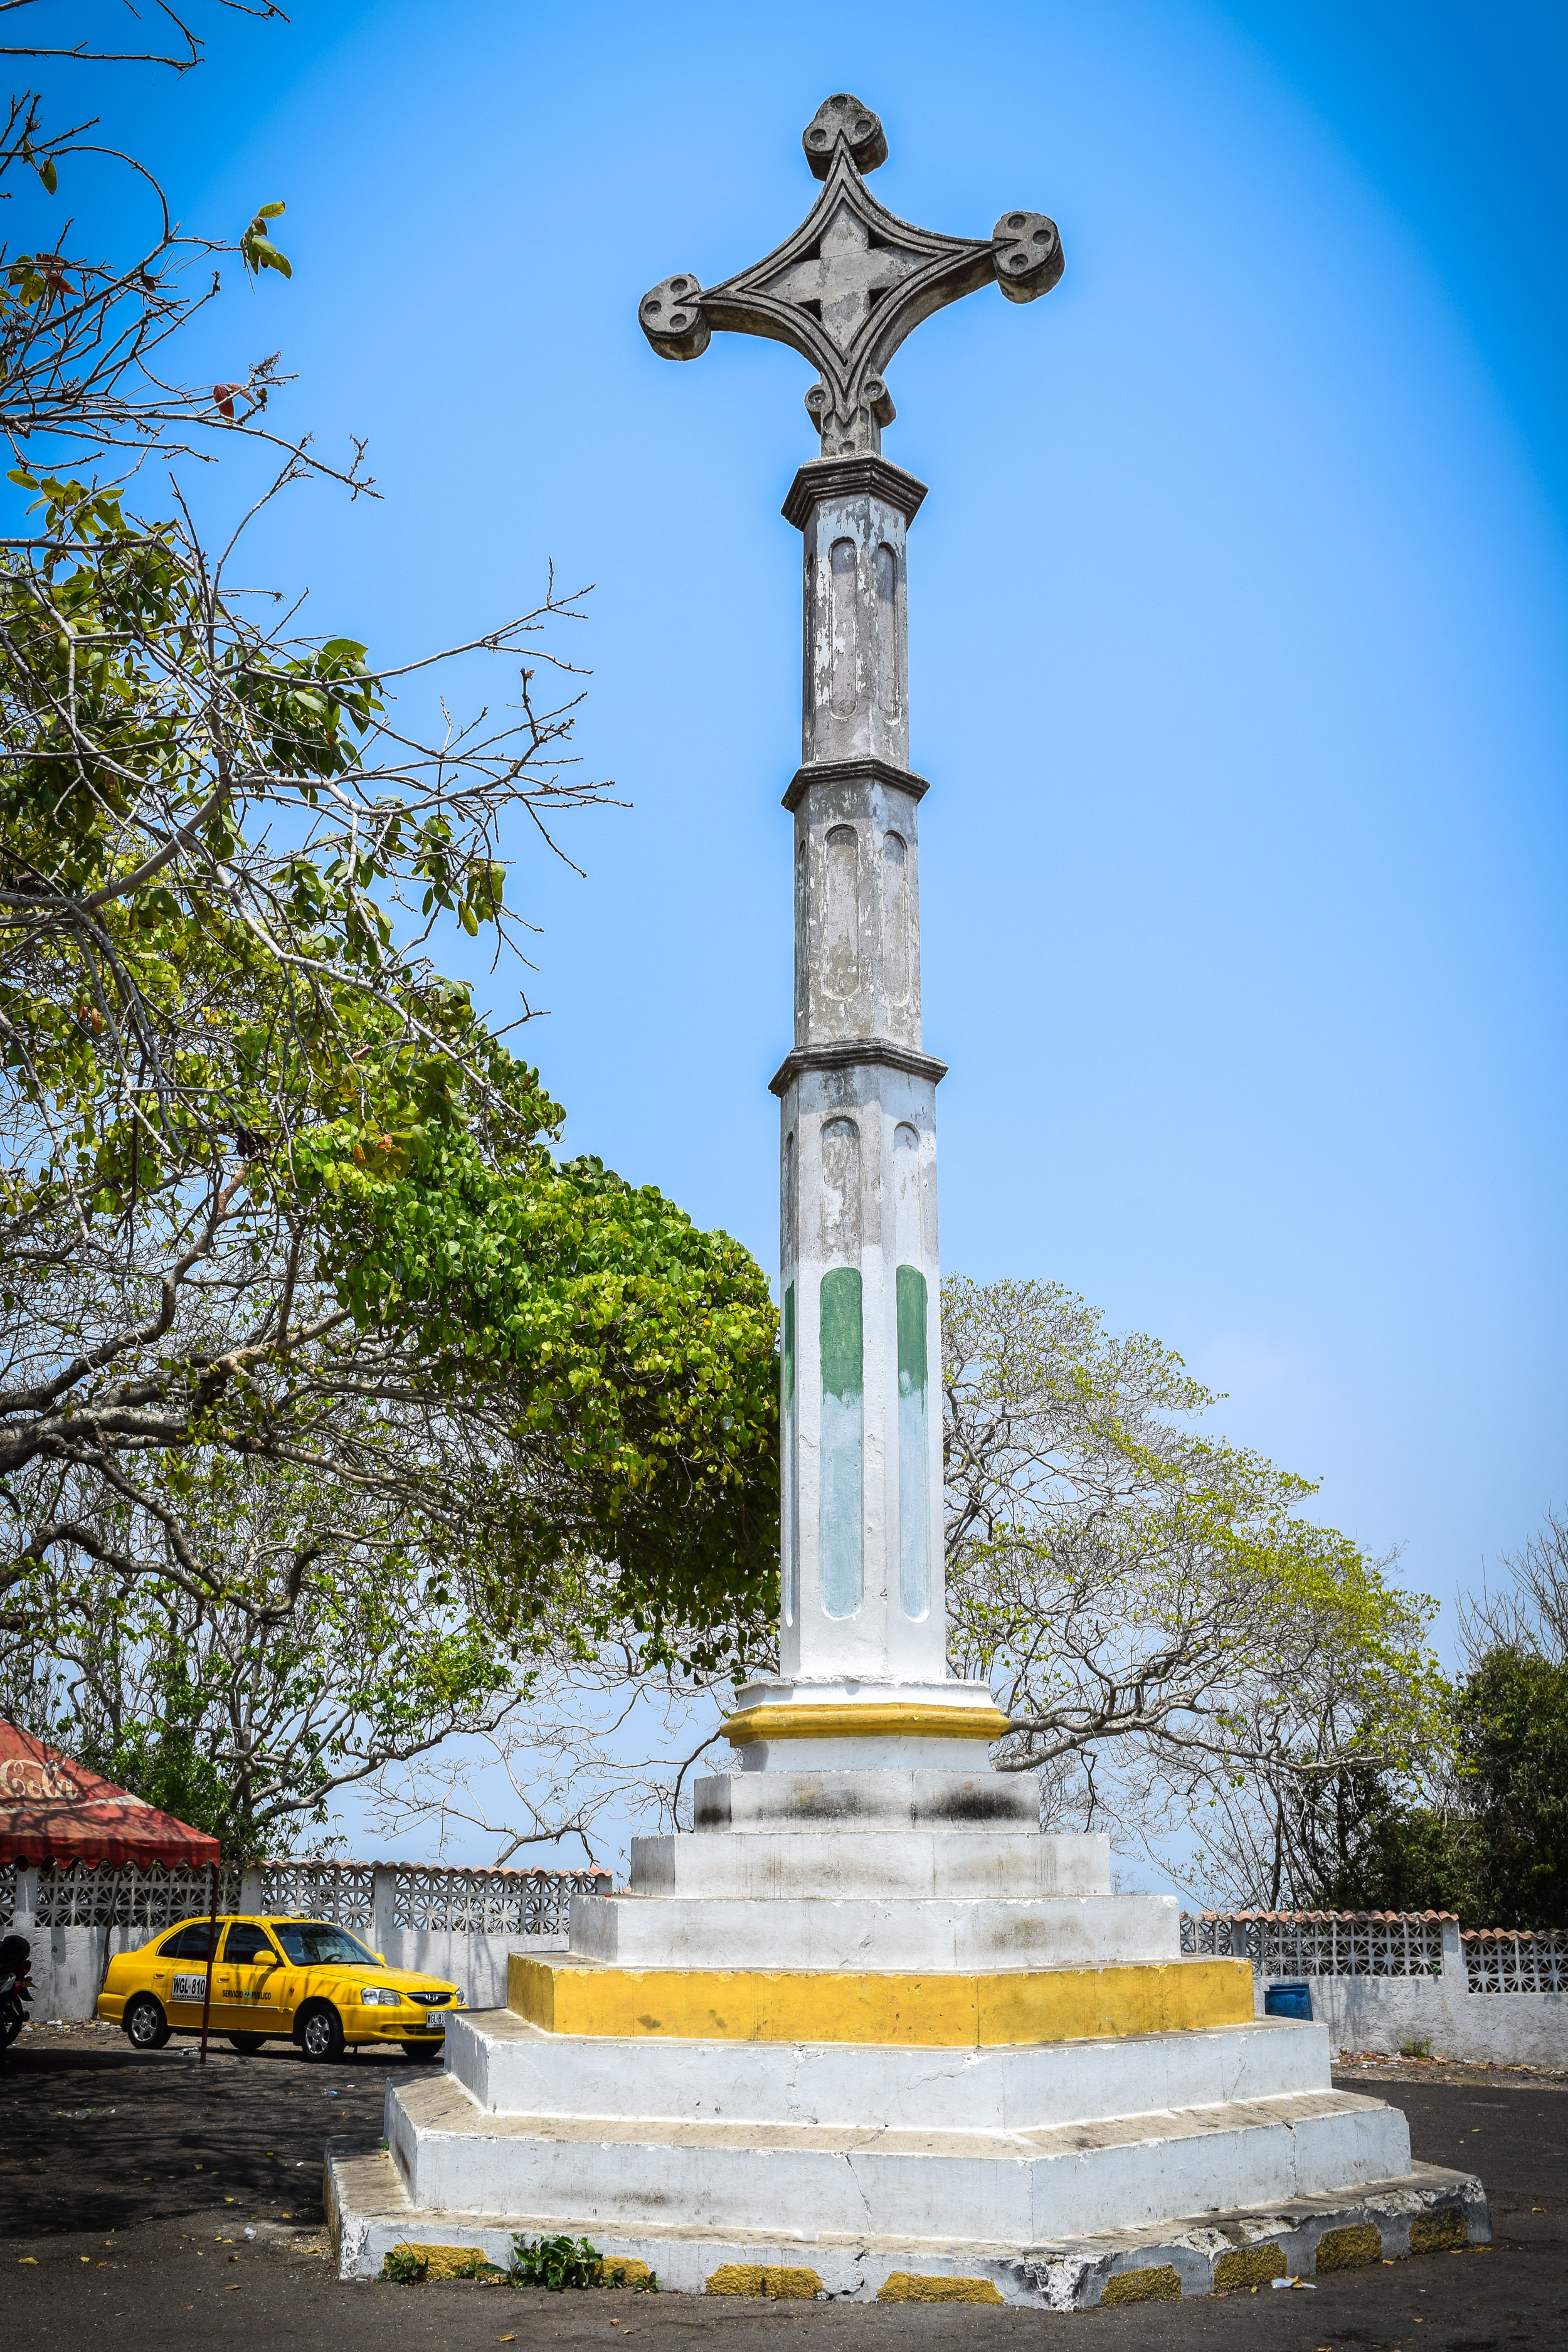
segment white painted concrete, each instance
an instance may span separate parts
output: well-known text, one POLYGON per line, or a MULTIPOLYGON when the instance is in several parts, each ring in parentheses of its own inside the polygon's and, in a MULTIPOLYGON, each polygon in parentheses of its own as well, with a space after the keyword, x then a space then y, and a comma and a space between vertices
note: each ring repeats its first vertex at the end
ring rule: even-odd
POLYGON ((1110 1844, 1104 1838, 1043 1836, 1037 1829, 993 1832, 890 1830, 876 1837, 834 1830, 755 1831, 731 1837, 710 1832, 633 1839, 631 1884, 636 1895, 670 1895, 691 1901, 742 1897, 770 1900, 926 1899, 942 1902, 1072 1895, 1110 1897, 1110 1844))
MULTIPOLYGON (((1568 1994, 1558 1992, 1477 1992, 1469 1990, 1458 1926, 1444 1926, 1441 1976, 1381 1977, 1350 1975, 1292 1977, 1310 1985, 1314 2020, 1325 2025, 1332 2049, 1397 2053, 1405 2047, 1424 2045, 1433 2057, 1493 2065, 1532 2064, 1561 2068, 1568 2065, 1568 1994)), ((1256 2010, 1262 2016, 1268 1979, 1256 1979, 1256 2010)))
MULTIPOLYGON (((1093 2308, 1110 2278, 1128 2271, 1169 2265, 1177 2271, 1184 2298, 1214 2292, 1215 2263, 1235 2250, 1278 2246, 1290 2276, 1311 2277, 1319 2243, 1327 2231, 1370 2224, 1378 2230, 1385 2259, 1408 2256, 1412 2227, 1418 2216, 1458 2209, 1466 2217, 1470 2243, 1486 2243, 1490 2234, 1484 2193, 1475 2177, 1417 2164, 1407 2176, 1337 2193, 1298 2198, 1245 2209, 1218 2220, 1208 2214, 1164 2220, 1150 2228, 1040 2241, 1023 2246, 990 2235, 969 2242, 950 2237, 912 2242, 868 2231, 809 2233, 775 2225, 756 2232, 728 2233, 680 2223, 645 2223, 632 2230, 589 2216, 585 2227, 603 2254, 648 2263, 665 2289, 698 2294, 722 2263, 811 2266, 828 2298, 871 2301, 893 2272, 990 2279, 1005 2304, 1059 2311, 1093 2308)), ((512 2260, 513 2232, 544 2236, 579 2226, 583 2217, 544 2213, 518 2216, 414 2208, 389 2153, 367 2154, 330 2143, 324 2195, 341 2277, 378 2277, 386 2253, 404 2241, 478 2247, 502 2269, 512 2260)))
POLYGON ((1201 2107, 1321 2090, 1328 2081, 1328 2042, 1322 2028, 1288 2021, 1112 2040, 959 2050, 766 2042, 722 2043, 553 2035, 505 2011, 453 2019, 447 2036, 447 2066, 480 2110, 584 2117, 627 2115, 669 2120, 839 2126, 878 2121, 921 2131, 1012 2131, 1167 2108, 1201 2107))
MULTIPOLYGON (((936 1197, 935 1086, 942 1070, 921 1053, 918 803, 925 784, 908 772, 907 530, 924 489, 892 466, 870 461, 801 470, 805 497, 787 509, 803 530, 805 660, 802 767, 789 796, 795 817, 795 1049, 774 1083, 781 1103, 781 1258, 785 1321, 782 1405, 782 1665, 786 1678, 854 1674, 916 1685, 946 1680, 942 1521, 940 1282, 936 1197), (900 1342, 900 1268, 918 1293, 919 1344, 913 1354, 900 1342)), ((816 1767, 857 1759, 826 1743, 783 1762, 816 1767)), ((911 1762, 947 1763, 936 1742, 911 1762)), ((772 1769, 766 1751, 746 1756, 746 1769, 772 1769)), ((895 1749, 860 1760, 897 1763, 895 1749)))
MULTIPOLYGON (((693 1785, 695 1832, 722 1831, 742 1833, 829 1828, 878 1833, 911 1829, 947 1833, 1007 1830, 1037 1833, 1040 1810, 1037 1777, 1032 1773, 997 1773, 984 1762, 970 1769, 953 1769, 949 1757, 946 1769, 864 1768, 825 1771, 776 1769, 766 1773, 733 1771, 702 1776, 693 1785)), ((1079 1891, 1110 1891, 1109 1838, 1099 1836, 1057 1842, 1092 1846, 1103 1855, 1103 1885, 1079 1891)))
POLYGON ((792 2227, 822 2232, 858 2228, 914 2239, 999 2236, 1025 2243, 1042 2236, 1142 2226, 1178 2211, 1231 2209, 1409 2174, 1409 2139, 1404 2115, 1378 2101, 1331 2090, 1007 2133, 663 2121, 627 2115, 584 2119, 484 2113, 454 2077, 388 2084, 385 2136, 414 2204, 448 2210, 590 2212, 625 2227, 649 2221, 731 2229, 770 2229, 786 2215, 792 2227))
POLYGON ((1172 1895, 1041 1897, 997 1901, 819 1899, 784 1901, 663 1899, 641 1893, 616 1897, 574 1896, 572 1906, 571 1949, 579 1956, 627 1967, 835 1970, 864 1969, 931 1972, 1179 1961, 1179 1900, 1172 1895))

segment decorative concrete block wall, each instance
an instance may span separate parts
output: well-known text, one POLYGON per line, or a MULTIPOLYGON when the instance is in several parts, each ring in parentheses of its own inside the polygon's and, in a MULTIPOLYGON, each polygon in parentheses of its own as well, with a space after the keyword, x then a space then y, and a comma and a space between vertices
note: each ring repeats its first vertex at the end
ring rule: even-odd
MULTIPOLYGON (((565 1949, 572 1893, 608 1893, 610 1875, 595 1872, 468 1871, 405 1864, 281 1861, 220 1871, 218 1911, 287 1913, 330 1920, 353 1930, 391 1966, 425 1970, 459 1983, 471 2008, 504 2006, 508 1952, 522 1944, 530 1950, 565 1949)), ((110 1956, 136 1948, 181 1918, 206 1915, 212 1898, 205 1869, 29 1868, 0 1864, 0 1928, 27 1935, 33 1948, 34 2020, 90 2021, 110 1956)))
POLYGON ((1238 1913, 1183 1916, 1183 1951, 1249 1958, 1254 1963, 1257 2012, 1263 2015, 1268 1986, 1286 1980, 1309 1984, 1314 2021, 1326 2024, 1334 2049, 1389 2053, 1422 2046, 1436 2057, 1494 2064, 1524 2063, 1568 2068, 1568 1934, 1493 1929, 1465 1931, 1452 1914, 1238 1913))

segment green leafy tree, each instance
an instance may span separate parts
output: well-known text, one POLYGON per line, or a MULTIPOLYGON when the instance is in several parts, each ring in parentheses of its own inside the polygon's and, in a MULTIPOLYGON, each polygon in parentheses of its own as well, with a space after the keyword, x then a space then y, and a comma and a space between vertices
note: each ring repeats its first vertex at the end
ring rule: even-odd
POLYGON ((519 1680, 503 1648, 480 1632, 472 1612, 441 1597, 416 1545, 401 1541, 389 1507, 359 1510, 356 1539, 342 1528, 343 1498, 335 1486, 289 1465, 260 1465, 213 1451, 201 1481, 189 1480, 184 1517, 198 1558, 223 1575, 192 1590, 168 1576, 95 1577, 89 1609, 67 1561, 52 1559, 37 1597, 54 1602, 57 1625, 47 1652, 15 1650, 0 1688, 0 1707, 153 1803, 217 1834, 229 1854, 261 1854, 291 1847, 306 1824, 323 1825, 333 1792, 432 1748, 451 1733, 494 1729, 519 1703, 519 1680), (301 1525, 331 1542, 331 1573, 306 1575, 290 1606, 283 1606, 301 1525))
POLYGON ((1453 1692, 1446 1771, 1399 1778, 1377 1772, 1348 1773, 1320 1788, 1297 1791, 1289 1844, 1297 1862, 1289 1881, 1292 1899, 1313 1907, 1448 1910, 1473 1925, 1538 1928, 1568 1927, 1568 1664, 1500 1643, 1486 1650, 1453 1692))
MULTIPOLYGON (((395 1505, 437 1579, 475 1559, 468 1597, 509 1638, 544 1611, 567 1559, 614 1562, 617 1606, 647 1627, 721 1625, 760 1604, 773 1580, 773 1313, 759 1270, 726 1235, 704 1235, 652 1188, 632 1189, 594 1161, 558 1164, 548 1147, 562 1114, 468 1004, 402 947, 377 881, 496 919, 494 866, 453 868, 448 816, 435 851, 398 798, 356 860, 294 848, 247 853, 247 812, 231 793, 149 877, 142 845, 80 780, 89 740, 120 771, 165 762, 170 736, 209 755, 226 715, 291 775, 308 806, 318 777, 370 787, 363 741, 341 739, 376 725, 358 655, 346 684, 310 688, 302 715, 237 624, 234 690, 195 700, 182 678, 155 709, 140 678, 184 621, 160 588, 132 645, 114 645, 115 694, 72 719, 78 747, 60 761, 41 751, 31 688, 45 661, 0 617, 0 719, 11 679, 12 776, 0 772, 0 853, 22 884, 10 929, 0 915, 0 1020, 9 1141, 0 1465, 16 1532, 0 1624, 37 1635, 53 1611, 28 1597, 33 1571, 61 1545, 119 1578, 142 1570, 211 1582, 184 1507, 217 1450, 328 1477, 371 1512, 395 1505), (56 860, 47 895, 28 887, 45 852, 56 860)), ((298 1575, 365 1531, 345 1512, 346 1534, 300 1529, 298 1575)), ((97 631, 79 628, 68 659, 89 677, 97 631)), ((67 503, 51 509, 60 533, 79 528, 67 503)))
POLYGON ((1528 1927, 1568 1927, 1568 1515, 1551 1508, 1537 1531, 1518 1552, 1501 1556, 1502 1580, 1461 1606, 1459 1621, 1470 1668, 1458 1696, 1458 1740, 1477 1854, 1471 1916, 1479 1924, 1528 1927))
POLYGON ((1457 1723, 1450 1717, 1436 1771, 1395 1773, 1355 1766, 1318 1782, 1296 1782, 1269 1791, 1283 1822, 1276 1841, 1280 1858, 1280 1895, 1296 1908, 1352 1910, 1445 1910, 1473 1920, 1480 1855, 1477 1829, 1465 1800, 1457 1723))
POLYGON ((1189 1426, 1216 1401, 1154 1339, 1108 1335, 1096 1310, 1055 1283, 977 1284, 952 1276, 943 1286, 947 1573, 954 1664, 990 1681, 1012 1723, 1003 1768, 1041 1771, 1047 1808, 1057 1817, 1156 1833, 1175 1821, 1194 1828, 1237 1894, 1277 1902, 1297 1864, 1289 1846, 1296 1792, 1334 1786, 1348 1772, 1405 1766, 1445 1737, 1445 1687, 1425 1641, 1430 1606, 1399 1591, 1349 1538, 1300 1516, 1310 1484, 1189 1426))
POLYGON ((1477 1848, 1472 1916, 1477 1924, 1531 1928, 1568 1927, 1568 1663, 1506 1646, 1489 1650, 1466 1679, 1458 1701, 1459 1745, 1465 1767, 1477 1848))
MULTIPOLYGON (((557 817, 605 796, 570 766, 576 675, 548 643, 581 614, 569 597, 394 671, 348 635, 305 636, 229 588, 242 540, 209 551, 181 501, 148 519, 88 460, 131 450, 179 457, 187 427, 272 439, 267 372, 199 399, 154 375, 186 305, 174 239, 131 269, 16 254, 0 266, 0 341, 12 355, 0 404, 30 516, 0 550, 0 1630, 25 1689, 58 1657, 133 1660, 141 1728, 99 1692, 110 1749, 148 1776, 223 1768, 236 1835, 320 1802, 323 1772, 412 1751, 435 1725, 481 1719, 497 1662, 516 1678, 571 1604, 584 1642, 629 1631, 650 1654, 712 1667, 742 1643, 773 1591, 776 1481, 772 1310, 759 1270, 727 1235, 701 1234, 660 1193, 552 1152, 562 1112, 428 958, 440 929, 521 945, 503 845, 513 829, 553 849, 557 817), (244 1776, 220 1701, 226 1657, 258 1674, 261 1643, 301 1690, 316 1663, 357 1693, 355 1727, 294 1739, 295 1781, 244 1776), (433 664, 508 661, 510 711, 455 720, 427 685, 433 664), (214 1502, 243 1475, 249 1525, 267 1525, 265 1576, 245 1565, 214 1502), (394 1639, 342 1610, 382 1593, 394 1639), (555 673, 564 698, 542 708, 537 682, 555 673), (370 1680, 347 1665, 351 1628, 370 1680)), ((42 138, 35 100, 21 99, 0 168, 62 185, 73 150, 42 138)), ((249 274, 289 275, 266 205, 238 246, 249 274)), ((302 441, 283 441, 270 499, 314 462, 302 441)))
POLYGON ((1442 1908, 1476 1924, 1526 1927, 1568 1927, 1568 1517, 1550 1511, 1542 1528, 1518 1554, 1503 1556, 1501 1580, 1459 1604, 1460 1632, 1468 1668, 1450 1696, 1448 1733, 1427 1767, 1404 1777, 1360 1770, 1316 1790, 1298 1790, 1293 1842, 1301 1857, 1296 1896, 1304 1903, 1356 1908, 1442 1908))

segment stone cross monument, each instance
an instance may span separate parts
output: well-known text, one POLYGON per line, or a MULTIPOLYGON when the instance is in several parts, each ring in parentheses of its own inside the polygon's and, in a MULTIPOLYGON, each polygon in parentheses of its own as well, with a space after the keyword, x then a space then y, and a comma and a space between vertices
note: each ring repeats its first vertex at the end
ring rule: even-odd
POLYGON ((921 1050, 917 811, 927 782, 910 770, 906 540, 925 487, 880 456, 880 432, 895 415, 881 371, 911 328, 942 306, 991 281, 1019 303, 1049 291, 1063 271, 1057 227, 1037 212, 1005 214, 987 241, 915 229, 884 209, 865 183, 889 152, 879 121, 856 98, 829 97, 803 136, 806 161, 823 188, 800 227, 767 257, 707 292, 689 272, 667 278, 641 300, 639 320, 655 351, 673 360, 699 357, 718 327, 788 342, 819 372, 805 403, 820 431, 822 457, 800 467, 784 509, 805 545, 802 762, 784 798, 795 819, 795 1045, 771 1085, 782 1102, 782 1684, 751 1687, 727 1727, 751 1764, 785 1738, 793 1764, 877 1764, 955 1762, 952 1739, 993 1740, 1002 1725, 988 1690, 946 1677, 934 1093, 945 1066, 921 1050))
POLYGON ((990 1769, 987 1749, 1005 1724, 986 1687, 947 1677, 943 1635, 933 1097, 942 1069, 921 1047, 916 814, 925 784, 908 766, 905 538, 924 491, 879 453, 891 409, 880 370, 921 317, 994 277, 1015 299, 1047 291, 1061 270, 1056 229, 1037 214, 1008 214, 985 243, 910 229, 868 194, 863 177, 887 152, 875 115, 846 95, 822 107, 804 140, 822 195, 779 250, 710 294, 679 276, 643 299, 642 326, 660 352, 696 357, 716 326, 781 338, 812 361, 823 455, 800 468, 784 511, 805 535, 804 759, 785 797, 795 824, 795 1044, 773 1082, 783 1110, 784 1407, 783 1675, 745 1691, 725 1728, 741 1761, 695 1781, 692 1832, 634 1837, 627 1889, 573 1896, 567 1950, 510 1952, 506 2009, 447 2013, 445 2070, 389 2083, 383 2148, 329 2148, 327 2203, 342 2272, 373 2276, 396 2247, 473 2249, 504 2266, 517 2236, 591 2235, 611 2284, 645 2273, 680 2292, 1079 2307, 1233 2289, 1485 2236, 1485 2197, 1473 2177, 1414 2163, 1401 2111, 1332 2085, 1323 2025, 1257 2015, 1249 1959, 1182 1953, 1176 1896, 1112 1893, 1109 1839, 1042 1828, 1033 1776, 990 1769))

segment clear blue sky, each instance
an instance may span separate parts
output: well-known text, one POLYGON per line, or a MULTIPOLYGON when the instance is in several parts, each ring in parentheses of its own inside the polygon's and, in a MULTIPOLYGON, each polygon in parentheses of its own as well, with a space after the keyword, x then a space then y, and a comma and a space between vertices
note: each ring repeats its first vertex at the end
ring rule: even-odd
POLYGON ((777 509, 810 439, 805 364, 782 349, 721 337, 696 367, 660 363, 637 331, 637 297, 678 268, 714 283, 793 228, 813 194, 798 137, 823 95, 847 87, 880 111, 892 153, 876 189, 904 217, 973 236, 1020 204, 1061 224, 1068 274, 1050 299, 1020 310, 987 289, 924 326, 894 362, 889 455, 931 485, 911 543, 913 761, 934 785, 922 809, 927 1043, 952 1066, 941 1095, 944 1262, 976 1276, 1054 1276, 1171 1344, 1227 1396, 1218 1424, 1323 1483, 1317 1508, 1444 1599, 1563 1500, 1564 834, 1568 17, 1559 6, 1423 0, 1035 0, 1035 5, 597 5, 300 0, 287 28, 221 22, 202 76, 139 85, 140 130, 191 226, 234 228, 256 202, 284 196, 295 278, 228 299, 205 332, 214 375, 280 343, 301 380, 287 406, 331 448, 366 432, 384 505, 304 492, 258 550, 255 575, 311 589, 315 622, 399 657, 531 603, 545 574, 595 583, 583 752, 634 804, 580 823, 581 882, 519 842, 518 902, 542 924, 534 1053, 570 1115, 568 1139, 774 1259, 776 1124, 765 1081, 790 1039, 788 822, 776 803, 797 758, 798 540, 777 509))

